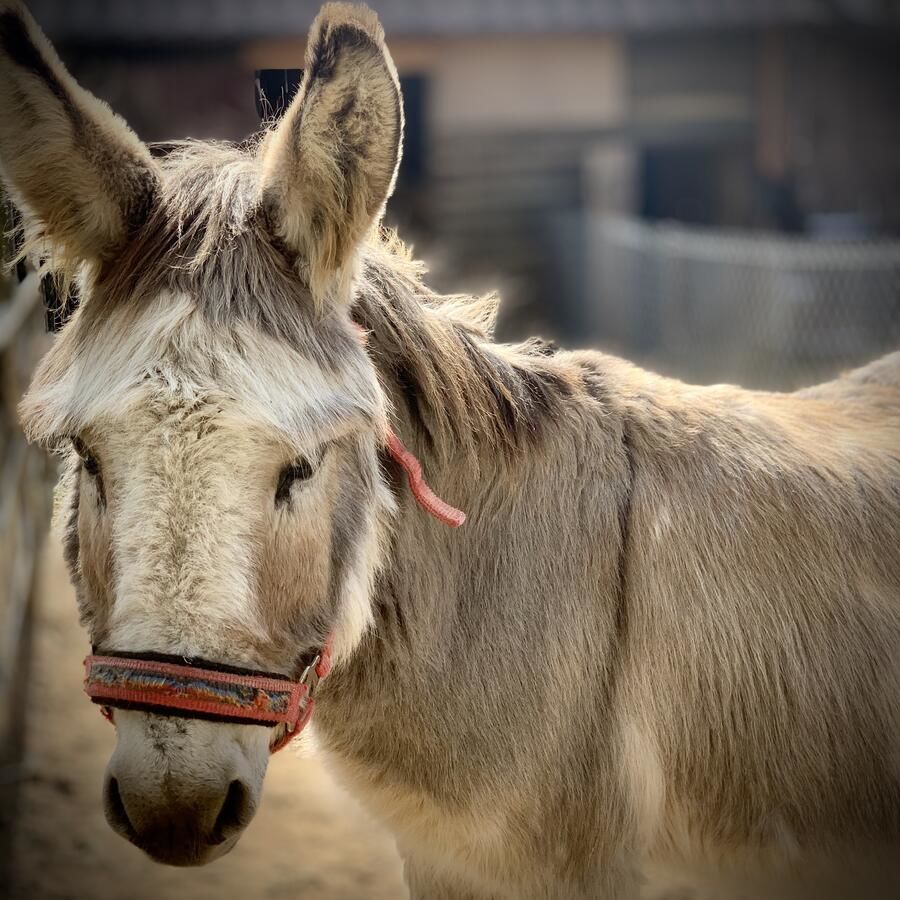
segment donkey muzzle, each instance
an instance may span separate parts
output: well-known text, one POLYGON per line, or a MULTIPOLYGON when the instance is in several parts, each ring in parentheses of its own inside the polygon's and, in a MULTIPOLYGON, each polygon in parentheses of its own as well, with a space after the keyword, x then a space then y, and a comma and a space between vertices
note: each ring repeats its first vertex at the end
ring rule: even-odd
POLYGON ((105 814, 110 827, 159 862, 180 866, 205 864, 229 851, 255 813, 268 755, 283 747, 304 728, 312 715, 318 685, 329 673, 331 662, 330 639, 296 681, 286 676, 162 654, 109 652, 92 654, 85 659, 85 692, 117 728, 118 742, 108 768, 104 791, 105 814), (236 727, 250 725, 272 728, 274 737, 263 737, 259 729, 236 727))

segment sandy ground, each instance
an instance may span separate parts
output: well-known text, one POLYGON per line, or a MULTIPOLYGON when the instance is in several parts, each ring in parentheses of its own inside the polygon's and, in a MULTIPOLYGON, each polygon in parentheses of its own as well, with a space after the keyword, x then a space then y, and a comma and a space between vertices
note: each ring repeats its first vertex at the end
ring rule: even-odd
POLYGON ((393 842, 330 777, 312 754, 301 758, 292 747, 272 758, 260 810, 232 854, 204 868, 184 870, 157 865, 109 829, 103 817, 100 796, 104 767, 114 745, 114 733, 81 691, 81 662, 88 648, 86 635, 77 623, 75 602, 56 539, 50 539, 44 555, 38 596, 23 778, 13 839, 11 885, 0 885, 0 896, 18 900, 220 900, 284 900, 302 898, 321 900, 394 900, 407 897, 402 881, 401 866, 393 842))

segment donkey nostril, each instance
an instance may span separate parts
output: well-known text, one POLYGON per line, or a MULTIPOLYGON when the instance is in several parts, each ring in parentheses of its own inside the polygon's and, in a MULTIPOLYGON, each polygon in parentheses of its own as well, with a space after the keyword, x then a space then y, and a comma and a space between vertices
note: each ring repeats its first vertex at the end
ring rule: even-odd
POLYGON ((137 837, 137 833, 129 817, 120 793, 118 782, 116 778, 112 777, 107 782, 105 800, 107 819, 113 827, 130 840, 134 841, 137 837))
POLYGON ((237 831, 241 830, 249 821, 251 810, 250 794, 246 787, 239 780, 234 780, 230 783, 228 791, 215 823, 210 840, 214 844, 222 843, 237 831))

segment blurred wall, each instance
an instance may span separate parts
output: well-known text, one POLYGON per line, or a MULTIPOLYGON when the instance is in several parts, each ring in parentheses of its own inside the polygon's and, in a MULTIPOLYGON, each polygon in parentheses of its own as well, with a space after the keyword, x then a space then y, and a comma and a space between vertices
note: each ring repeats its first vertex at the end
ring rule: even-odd
MULTIPOLYGON (((658 340, 645 317, 625 341, 608 323, 667 301, 661 286, 652 297, 653 280, 616 282, 597 268, 607 254, 596 236, 620 233, 597 224, 604 215, 629 216, 646 223, 680 223, 715 232, 725 229, 870 241, 900 233, 900 119, 894 110, 900 89, 900 30, 842 23, 836 13, 819 25, 793 25, 786 5, 783 25, 769 7, 758 23, 736 4, 732 25, 712 15, 719 7, 698 5, 696 21, 677 3, 646 16, 641 26, 595 28, 516 31, 516 8, 497 6, 495 26, 508 14, 510 27, 416 30, 414 10, 400 3, 388 11, 403 26, 387 36, 405 87, 407 123, 405 165, 387 216, 430 264, 432 284, 446 291, 500 289, 505 297, 499 335, 509 338, 539 332, 575 343, 600 343, 631 355, 644 353, 658 340)), ((242 140, 258 128, 253 95, 253 70, 301 66, 306 42, 296 16, 283 36, 247 36, 218 22, 207 39, 190 43, 132 29, 129 42, 69 40, 60 50, 78 78, 113 105, 148 140, 194 137, 242 140)), ((838 295, 829 287, 830 308, 841 317, 867 298, 838 295)), ((599 7, 564 6, 572 19, 599 7)), ((720 298, 723 310, 738 300, 739 291, 720 298)), ((718 280, 696 290, 714 297, 718 280)))

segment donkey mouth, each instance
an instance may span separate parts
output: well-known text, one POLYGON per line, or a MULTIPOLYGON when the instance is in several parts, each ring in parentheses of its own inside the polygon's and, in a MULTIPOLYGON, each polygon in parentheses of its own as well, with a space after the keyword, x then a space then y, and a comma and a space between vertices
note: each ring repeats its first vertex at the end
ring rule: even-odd
POLYGON ((240 836, 234 836, 219 844, 180 842, 177 838, 173 841, 171 835, 163 834, 157 839, 151 836, 137 845, 156 863, 183 868, 204 866, 227 855, 238 842, 240 836))
POLYGON ((156 846, 160 849, 156 849, 151 845, 138 845, 150 859, 159 864, 180 868, 195 868, 207 865, 227 855, 236 844, 238 839, 234 838, 227 843, 218 847, 192 847, 185 845, 176 848, 171 846, 164 849, 162 843, 156 846))

